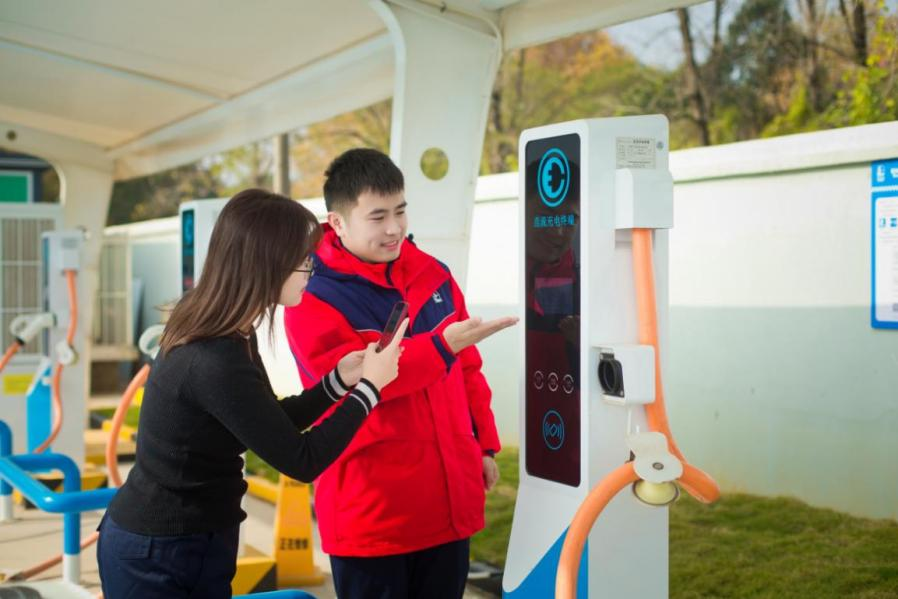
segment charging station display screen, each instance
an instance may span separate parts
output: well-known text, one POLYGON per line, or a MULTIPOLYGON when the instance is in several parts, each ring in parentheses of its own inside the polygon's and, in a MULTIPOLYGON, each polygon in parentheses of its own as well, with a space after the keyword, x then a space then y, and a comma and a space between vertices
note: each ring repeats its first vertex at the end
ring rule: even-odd
POLYGON ((194 287, 195 279, 195 273, 194 269, 195 261, 195 212, 191 208, 183 211, 181 216, 182 252, 181 260, 182 264, 182 292, 186 292, 194 287))
POLYGON ((580 480, 580 231, 580 137, 576 133, 530 141, 525 148, 525 256, 526 347, 525 433, 526 445, 525 466, 529 475, 572 486, 579 486, 580 480))

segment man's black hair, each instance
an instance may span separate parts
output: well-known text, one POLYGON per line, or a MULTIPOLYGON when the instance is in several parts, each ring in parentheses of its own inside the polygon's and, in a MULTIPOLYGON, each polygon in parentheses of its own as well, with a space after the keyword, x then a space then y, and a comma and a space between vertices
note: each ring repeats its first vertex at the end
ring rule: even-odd
POLYGON ((370 192, 380 195, 391 195, 402 192, 404 188, 404 179, 400 170, 387 155, 377 150, 368 148, 357 148, 345 152, 332 161, 325 173, 324 196, 327 210, 332 211, 353 208, 362 193, 370 192))

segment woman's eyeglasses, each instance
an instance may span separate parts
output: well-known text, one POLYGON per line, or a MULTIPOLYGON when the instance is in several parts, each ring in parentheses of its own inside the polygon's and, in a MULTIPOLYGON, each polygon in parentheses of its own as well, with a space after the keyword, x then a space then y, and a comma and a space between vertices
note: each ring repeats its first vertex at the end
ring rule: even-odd
POLYGON ((314 265, 311 263, 302 264, 302 268, 297 268, 292 270, 295 272, 307 273, 309 277, 313 276, 314 272, 314 265))

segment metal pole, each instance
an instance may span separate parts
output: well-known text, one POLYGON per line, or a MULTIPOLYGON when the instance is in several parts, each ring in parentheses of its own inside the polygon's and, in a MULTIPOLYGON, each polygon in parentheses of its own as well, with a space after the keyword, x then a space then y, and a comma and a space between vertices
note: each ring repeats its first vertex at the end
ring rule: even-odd
POLYGON ((275 169, 274 178, 274 191, 279 194, 290 197, 290 173, 289 150, 289 134, 285 133, 277 136, 274 140, 274 165, 275 169))
MULTIPOLYGON (((8 522, 13 520, 12 488, 5 479, 0 479, 0 522, 8 522)), ((0 457, 5 457, 11 455, 12 451, 12 433, 10 427, 4 422, 0 420, 0 457)))

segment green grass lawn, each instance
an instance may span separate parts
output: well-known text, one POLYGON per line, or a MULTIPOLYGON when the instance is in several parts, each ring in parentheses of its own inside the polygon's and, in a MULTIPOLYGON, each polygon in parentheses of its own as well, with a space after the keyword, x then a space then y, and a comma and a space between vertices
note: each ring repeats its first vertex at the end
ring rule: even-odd
POLYGON ((277 483, 279 478, 279 474, 277 470, 272 467, 251 451, 247 451, 245 455, 245 465, 247 473, 263 477, 272 482, 277 483))
MULTIPOLYGON (((742 494, 725 494, 718 503, 707 507, 685 496, 670 508, 670 597, 676 599, 722 597, 733 598, 898 598, 898 522, 857 518, 830 510, 814 508, 794 499, 760 497, 742 494)), ((502 475, 500 483, 487 497, 487 528, 472 539, 472 558, 499 565, 504 564, 518 480, 517 449, 504 449, 497 457, 502 475)))
MULTIPOLYGON (((139 406, 133 406, 128 409, 124 419, 123 424, 133 427, 137 427, 139 418, 139 406)), ((95 413, 101 414, 108 418, 112 418, 115 412, 115 408, 99 408, 99 409, 90 410, 95 413)))

